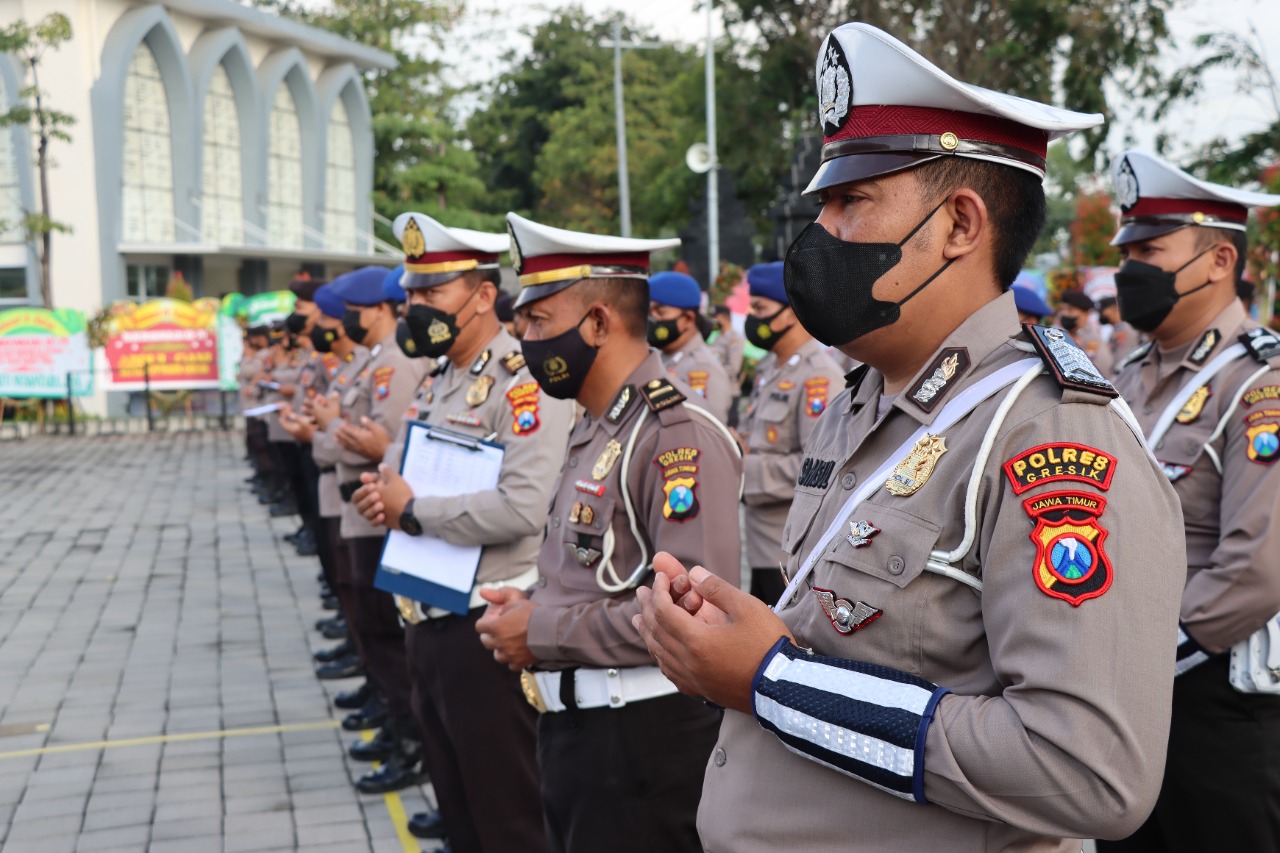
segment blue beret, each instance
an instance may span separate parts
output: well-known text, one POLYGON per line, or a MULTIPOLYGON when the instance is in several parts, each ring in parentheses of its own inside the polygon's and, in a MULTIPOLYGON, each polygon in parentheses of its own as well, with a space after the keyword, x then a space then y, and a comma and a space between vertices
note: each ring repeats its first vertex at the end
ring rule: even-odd
POLYGON ((344 302, 356 305, 366 306, 384 303, 388 298, 384 295, 383 286, 387 273, 385 266, 366 266, 339 277, 334 283, 335 290, 344 302))
POLYGON ((1019 312, 1038 317, 1044 317, 1055 313, 1033 289, 1016 285, 1010 288, 1014 294, 1016 308, 1019 312))
POLYGON ((341 319, 344 312, 344 303, 333 284, 326 284, 319 287, 314 294, 314 301, 324 315, 332 318, 341 319))
POLYGON ((784 286, 784 261, 776 261, 770 263, 756 264, 748 269, 747 274, 750 295, 768 298, 785 305, 789 305, 789 299, 784 286))
POLYGON ((404 265, 400 265, 386 273, 383 283, 383 292, 386 300, 402 303, 407 301, 407 295, 400 282, 404 272, 404 265))
POLYGON ((676 272, 660 272, 649 277, 649 288, 650 300, 665 305, 685 309, 698 310, 701 306, 701 289, 696 280, 687 274, 676 272))

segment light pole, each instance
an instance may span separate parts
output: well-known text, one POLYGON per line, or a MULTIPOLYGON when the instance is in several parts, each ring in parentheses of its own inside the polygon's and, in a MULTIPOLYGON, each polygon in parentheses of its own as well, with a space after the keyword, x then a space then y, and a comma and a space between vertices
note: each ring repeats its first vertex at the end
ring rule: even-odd
POLYGON ((621 37, 621 19, 616 19, 613 24, 613 39, 602 41, 600 47, 614 49, 614 86, 620 216, 622 237, 631 237, 631 224, 625 114, 622 72, 622 50, 627 49, 649 49, 661 47, 661 43, 647 42, 622 42, 621 37))
POLYGON ((708 256, 708 293, 712 292, 718 276, 719 260, 718 181, 718 165, 716 131, 713 23, 713 0, 705 0, 707 9, 707 28, 705 54, 706 122, 708 152, 711 166, 707 173, 708 256))

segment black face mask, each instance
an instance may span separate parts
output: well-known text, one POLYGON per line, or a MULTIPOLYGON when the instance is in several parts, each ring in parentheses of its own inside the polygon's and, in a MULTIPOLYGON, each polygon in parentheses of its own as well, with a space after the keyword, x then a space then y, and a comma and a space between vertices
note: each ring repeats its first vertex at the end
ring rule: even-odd
POLYGON ((285 320, 285 326, 287 331, 294 335, 298 335, 302 333, 307 323, 307 317, 296 312, 292 312, 285 320))
POLYGON ((940 202, 898 244, 841 241, 816 222, 805 228, 788 249, 784 267, 784 283, 791 307, 802 326, 816 339, 827 346, 837 347, 898 321, 901 307, 946 270, 955 259, 946 261, 936 272, 898 302, 885 302, 872 296, 874 284, 902 260, 902 248, 932 217, 944 202, 940 202))
POLYGON ((548 396, 558 399, 576 398, 598 354, 598 349, 585 342, 578 329, 590 313, 584 315, 575 326, 558 336, 544 340, 521 340, 522 350, 530 372, 541 388, 548 396))
POLYGON ((1179 300, 1208 286, 1211 282, 1206 282, 1184 293, 1179 293, 1176 288, 1176 278, 1179 273, 1214 247, 1210 247, 1189 260, 1176 270, 1171 272, 1151 264, 1134 260, 1126 261, 1116 273, 1117 297, 1121 319, 1143 332, 1152 332, 1162 324, 1179 300))
POLYGON ((402 318, 398 320, 395 333, 396 342, 401 352, 410 358, 419 358, 425 356, 419 350, 412 336, 406 319, 402 318))
POLYGON ((1075 332, 1079 324, 1079 318, 1074 316, 1067 316, 1065 315, 1059 318, 1059 323, 1061 328, 1069 333, 1075 332))
POLYGON ((339 335, 338 330, 326 328, 317 324, 310 330, 310 339, 316 351, 323 354, 332 352, 332 344, 337 340, 339 335))
POLYGON ((344 333, 356 344, 361 345, 365 342, 368 332, 360 323, 360 312, 352 309, 348 309, 344 311, 342 319, 344 333))
POLYGON ((791 329, 793 324, 780 331, 776 332, 771 328, 771 324, 789 306, 784 306, 767 318, 759 318, 752 315, 747 317, 744 327, 745 338, 755 346, 766 351, 770 350, 776 345, 777 341, 791 329))
POLYGON ((650 346, 661 349, 669 345, 679 337, 678 319, 658 321, 650 317, 647 321, 647 339, 650 346))
MULTIPOLYGON (((434 307, 418 304, 410 305, 405 320, 408 331, 417 350, 416 356, 407 352, 412 357, 424 357, 439 358, 447 354, 456 342, 462 327, 458 326, 457 319, 461 312, 480 290, 478 286, 455 313, 448 313, 434 307)), ((476 315, 474 313, 463 326, 469 324, 476 315)))

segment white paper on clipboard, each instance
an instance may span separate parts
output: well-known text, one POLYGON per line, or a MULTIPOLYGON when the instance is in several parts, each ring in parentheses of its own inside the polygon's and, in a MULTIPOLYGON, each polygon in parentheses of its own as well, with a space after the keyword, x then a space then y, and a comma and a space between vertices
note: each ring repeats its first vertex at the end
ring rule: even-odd
MULTIPOLYGON (((387 573, 378 586, 425 603, 460 613, 466 613, 483 546, 458 546, 424 532, 421 536, 411 536, 399 531, 390 531, 383 551, 380 574, 387 573)), ((415 422, 410 424, 402 460, 401 473, 416 497, 452 497, 496 489, 505 452, 501 446, 441 428, 415 422)))

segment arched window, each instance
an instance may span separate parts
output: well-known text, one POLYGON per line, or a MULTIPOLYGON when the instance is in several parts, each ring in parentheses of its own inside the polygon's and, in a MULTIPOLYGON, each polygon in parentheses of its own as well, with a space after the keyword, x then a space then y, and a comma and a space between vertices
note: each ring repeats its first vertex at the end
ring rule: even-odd
POLYGON ((203 236, 206 241, 222 244, 240 244, 244 243, 240 128, 234 93, 226 69, 220 63, 212 75, 203 108, 203 150, 201 214, 203 236))
POLYGON ((142 242, 173 242, 175 238, 172 157, 169 111, 164 82, 152 51, 144 41, 136 50, 130 63, 125 86, 124 103, 123 212, 122 233, 124 240, 142 242))
MULTIPOLYGON (((24 215, 21 202, 19 179, 19 160, 14 143, 14 135, 12 127, 0 127, 0 243, 20 243, 24 241, 24 233, 20 223, 24 215)), ((9 98, 10 93, 6 91, 3 77, 0 77, 0 111, 7 111, 11 105, 9 98)))
POLYGON ((327 139, 326 187, 324 222, 326 250, 358 252, 356 226, 356 178, 352 131, 344 101, 340 96, 334 104, 328 125, 327 139))
POLYGON ((294 100, 286 84, 282 82, 275 93, 271 112, 268 172, 268 232, 272 246, 303 248, 303 190, 300 123, 294 100))

